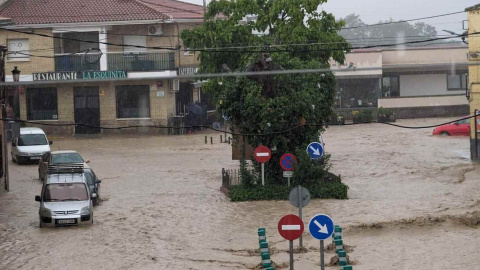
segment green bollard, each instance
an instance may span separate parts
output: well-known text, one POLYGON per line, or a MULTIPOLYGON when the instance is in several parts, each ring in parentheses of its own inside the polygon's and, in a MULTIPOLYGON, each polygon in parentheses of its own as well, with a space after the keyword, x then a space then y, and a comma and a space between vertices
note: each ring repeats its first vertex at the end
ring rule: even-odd
POLYGON ((273 267, 269 267, 264 270, 275 270, 275 268, 273 267))
POLYGON ((258 229, 259 243, 267 241, 266 240, 266 232, 265 228, 260 228, 258 229))
POLYGON ((268 253, 262 253, 261 256, 261 260, 262 268, 266 268, 271 267, 271 263, 270 254, 268 253))
POLYGON ((267 242, 262 242, 258 245, 260 245, 260 253, 269 253, 269 249, 268 244, 267 242))
POLYGON ((348 265, 341 267, 341 270, 353 270, 353 267, 351 265, 348 265))
POLYGON ((347 252, 345 250, 341 250, 338 252, 339 262, 339 266, 346 266, 347 264, 347 260, 346 255, 347 257, 347 252))
POLYGON ((341 250, 343 250, 343 241, 341 240, 335 240, 335 250, 338 255, 338 252, 341 250))

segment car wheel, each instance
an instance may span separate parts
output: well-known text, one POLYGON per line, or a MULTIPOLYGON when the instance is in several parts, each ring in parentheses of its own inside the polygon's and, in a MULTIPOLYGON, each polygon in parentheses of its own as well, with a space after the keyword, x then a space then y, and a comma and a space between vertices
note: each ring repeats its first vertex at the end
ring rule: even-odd
POLYGON ((444 131, 440 132, 440 135, 445 136, 450 136, 450 134, 448 132, 444 131))
POLYGON ((16 157, 16 161, 18 165, 22 165, 23 163, 22 159, 17 156, 16 157))
POLYGON ((91 219, 91 223, 89 224, 93 225, 93 214, 92 212, 91 219))

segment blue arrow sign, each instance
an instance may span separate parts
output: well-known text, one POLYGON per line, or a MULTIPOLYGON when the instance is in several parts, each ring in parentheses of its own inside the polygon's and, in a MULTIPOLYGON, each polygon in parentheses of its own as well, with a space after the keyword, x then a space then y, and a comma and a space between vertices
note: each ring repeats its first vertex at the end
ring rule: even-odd
POLYGON ((323 156, 323 146, 321 143, 317 142, 313 142, 309 144, 307 148, 307 152, 309 155, 311 159, 317 159, 323 156))
POLYGON ((324 240, 328 238, 333 234, 334 230, 334 225, 333 221, 329 216, 320 214, 315 216, 310 220, 309 227, 310 234, 315 238, 319 240, 324 240))

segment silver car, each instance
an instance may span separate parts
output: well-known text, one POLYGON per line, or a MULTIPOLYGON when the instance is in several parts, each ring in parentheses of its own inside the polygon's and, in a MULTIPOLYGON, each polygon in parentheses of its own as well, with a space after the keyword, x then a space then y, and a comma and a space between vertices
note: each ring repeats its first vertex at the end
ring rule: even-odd
POLYGON ((86 178, 83 172, 83 166, 72 166, 68 167, 63 167, 50 172, 47 177, 42 189, 41 195, 34 198, 40 203, 39 215, 40 219, 40 227, 50 227, 93 224, 93 205, 92 200, 96 198, 96 194, 91 192, 86 178))

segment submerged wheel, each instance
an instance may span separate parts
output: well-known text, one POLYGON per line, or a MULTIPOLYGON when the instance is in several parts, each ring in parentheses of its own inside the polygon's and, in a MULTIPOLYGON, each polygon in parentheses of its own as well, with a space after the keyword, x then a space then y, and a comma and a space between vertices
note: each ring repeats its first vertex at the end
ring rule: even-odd
POLYGON ((440 134, 440 135, 445 136, 450 136, 450 134, 448 132, 444 131, 443 130, 440 134))

